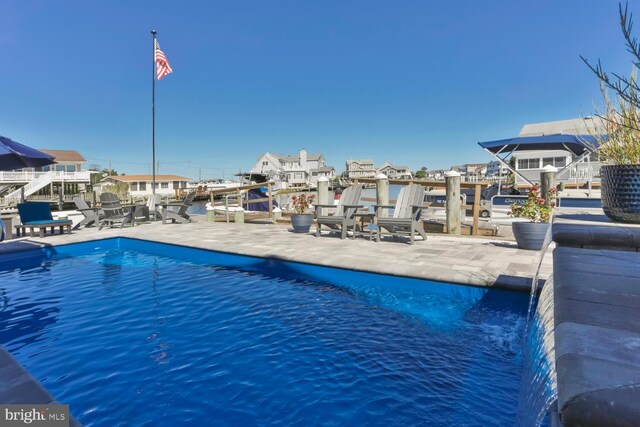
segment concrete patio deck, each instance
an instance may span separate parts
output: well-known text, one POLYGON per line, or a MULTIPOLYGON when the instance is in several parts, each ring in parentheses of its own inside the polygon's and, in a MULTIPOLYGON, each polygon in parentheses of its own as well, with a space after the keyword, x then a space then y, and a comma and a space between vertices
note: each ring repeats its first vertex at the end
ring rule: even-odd
MULTIPOLYGON (((186 224, 162 224, 158 222, 119 229, 103 229, 91 228, 75 231, 70 235, 20 238, 0 243, 0 254, 48 245, 59 245, 121 236, 159 242, 246 255, 275 258, 284 260, 408 277, 479 286, 493 286, 523 290, 528 290, 539 258, 539 252, 518 249, 514 242, 484 238, 458 237, 443 235, 430 235, 426 241, 417 240, 413 247, 400 240, 377 243, 366 238, 340 240, 335 234, 318 238, 311 234, 297 234, 289 231, 289 227, 281 225, 251 223, 243 224, 205 222, 204 217, 196 217, 197 222, 186 224)), ((549 252, 542 263, 541 278, 546 279, 551 272, 552 257, 549 252)))

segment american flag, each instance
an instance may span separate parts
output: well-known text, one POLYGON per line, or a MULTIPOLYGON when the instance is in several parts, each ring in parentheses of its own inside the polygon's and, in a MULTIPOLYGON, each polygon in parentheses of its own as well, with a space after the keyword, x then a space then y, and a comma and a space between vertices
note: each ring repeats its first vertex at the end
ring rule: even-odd
POLYGON ((168 74, 172 73, 172 69, 165 55, 161 49, 159 43, 155 39, 155 56, 154 54, 156 65, 156 69, 157 79, 160 80, 168 74))

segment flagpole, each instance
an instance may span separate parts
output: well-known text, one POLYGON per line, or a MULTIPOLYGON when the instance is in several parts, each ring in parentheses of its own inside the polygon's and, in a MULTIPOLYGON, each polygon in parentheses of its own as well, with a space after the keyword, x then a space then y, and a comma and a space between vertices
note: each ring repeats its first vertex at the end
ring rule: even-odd
POLYGON ((150 30, 153 38, 153 45, 152 68, 152 197, 155 197, 156 177, 156 171, 155 148, 155 70, 156 64, 155 60, 156 30, 150 30))

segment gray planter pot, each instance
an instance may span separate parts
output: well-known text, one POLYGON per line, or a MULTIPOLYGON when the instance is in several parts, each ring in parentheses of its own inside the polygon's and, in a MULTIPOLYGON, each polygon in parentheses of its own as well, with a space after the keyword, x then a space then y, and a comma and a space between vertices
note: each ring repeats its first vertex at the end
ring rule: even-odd
POLYGON ((313 214, 293 214, 291 217, 291 222, 294 232, 299 233, 308 233, 310 229, 313 219, 313 214))
POLYGON ((606 215, 613 220, 618 222, 633 223, 640 223, 640 165, 603 165, 600 170, 601 178, 601 189, 602 207, 606 215))
POLYGON ((513 233, 519 248, 530 250, 541 250, 545 237, 550 226, 550 223, 514 222, 512 226, 513 233))

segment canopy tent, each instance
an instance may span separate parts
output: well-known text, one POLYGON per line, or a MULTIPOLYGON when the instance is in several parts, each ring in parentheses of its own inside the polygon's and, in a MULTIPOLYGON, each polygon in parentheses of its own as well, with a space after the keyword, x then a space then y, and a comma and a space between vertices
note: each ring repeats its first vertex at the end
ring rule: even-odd
POLYGON ((565 150, 570 152, 578 158, 568 164, 557 173, 559 175, 568 170, 573 165, 581 161, 595 151, 599 145, 597 138, 592 135, 586 134, 554 134, 556 135, 524 136, 500 140, 483 142, 477 142, 480 146, 494 157, 509 170, 523 179, 533 185, 531 181, 515 170, 506 162, 506 158, 518 151, 555 150, 565 150))

